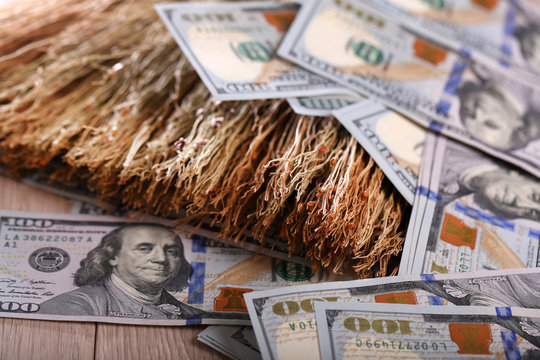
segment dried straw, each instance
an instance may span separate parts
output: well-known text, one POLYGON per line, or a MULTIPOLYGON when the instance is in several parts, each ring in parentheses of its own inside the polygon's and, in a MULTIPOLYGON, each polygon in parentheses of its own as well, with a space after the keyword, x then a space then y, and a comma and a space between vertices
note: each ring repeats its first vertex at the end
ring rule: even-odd
POLYGON ((78 182, 93 190, 99 197, 121 201, 124 206, 170 217, 186 209, 189 216, 181 221, 200 221, 210 219, 219 226, 221 236, 235 239, 240 245, 248 236, 263 242, 280 237, 287 240, 290 254, 303 253, 316 264, 339 271, 352 267, 360 277, 394 275, 397 268, 389 264, 399 255, 403 244, 402 220, 407 209, 403 200, 389 185, 381 171, 348 133, 333 119, 295 115, 283 100, 215 103, 147 1, 59 0, 44 2, 37 6, 28 0, 24 0, 0 17, 0 160, 15 172, 39 170, 50 173, 53 179, 78 182))

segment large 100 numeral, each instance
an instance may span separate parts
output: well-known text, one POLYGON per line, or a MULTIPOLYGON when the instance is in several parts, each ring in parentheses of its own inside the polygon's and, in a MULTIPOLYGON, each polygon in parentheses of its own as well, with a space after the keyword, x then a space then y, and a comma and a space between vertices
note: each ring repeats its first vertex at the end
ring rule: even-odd
POLYGON ((22 304, 15 302, 10 301, 6 301, 4 302, 0 302, 0 311, 7 312, 21 312, 30 313, 35 312, 39 310, 39 305, 34 303, 22 303, 22 304))

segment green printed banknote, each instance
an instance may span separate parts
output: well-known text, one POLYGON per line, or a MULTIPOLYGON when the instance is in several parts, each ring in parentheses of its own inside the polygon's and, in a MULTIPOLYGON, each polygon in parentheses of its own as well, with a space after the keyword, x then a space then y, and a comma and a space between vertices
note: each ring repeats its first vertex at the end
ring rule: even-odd
POLYGON ((393 13, 412 27, 417 28, 419 32, 426 32, 436 36, 441 41, 456 49, 467 49, 472 52, 477 51, 491 59, 495 60, 504 65, 531 75, 531 80, 540 73, 540 4, 533 0, 454 0, 450 1, 398 0, 371 0, 374 5, 384 8, 387 13, 393 13))
POLYGON ((523 171, 445 137, 429 134, 427 138, 417 192, 405 243, 399 274, 438 273, 450 273, 511 268, 536 267, 540 266, 540 183, 538 179, 523 171))
POLYGON ((316 302, 315 308, 322 359, 449 359, 538 359, 540 355, 540 310, 504 307, 450 307, 385 304, 332 303, 316 302))
POLYGON ((296 358, 319 359, 319 347, 317 335, 317 322, 315 318, 314 307, 315 302, 332 302, 400 304, 423 305, 478 305, 540 308, 540 269, 518 269, 514 270, 458 274, 420 275, 371 279, 297 286, 246 293, 244 297, 263 359, 287 359, 296 358))
POLYGON ((156 9, 181 48, 216 100, 240 100, 291 97, 330 94, 339 94, 346 91, 340 86, 325 78, 306 70, 276 56, 275 50, 294 18, 298 9, 298 3, 282 3, 274 2, 252 2, 212 3, 190 2, 157 4, 156 9))
POLYGON ((535 175, 540 177, 540 81, 530 81, 530 77, 503 67, 495 62, 485 61, 465 51, 459 51, 439 41, 428 32, 419 32, 407 22, 365 2, 358 0, 313 0, 303 5, 278 50, 279 55, 307 69, 324 76, 374 99, 404 114, 422 126, 454 138, 518 166, 535 175))
POLYGON ((250 324, 243 293, 294 284, 338 280, 351 277, 316 272, 307 266, 256 254, 196 235, 188 230, 176 230, 173 222, 154 218, 148 220, 119 217, 64 214, 48 214, 0 211, 0 316, 33 319, 105 322, 152 325, 225 324, 250 324))

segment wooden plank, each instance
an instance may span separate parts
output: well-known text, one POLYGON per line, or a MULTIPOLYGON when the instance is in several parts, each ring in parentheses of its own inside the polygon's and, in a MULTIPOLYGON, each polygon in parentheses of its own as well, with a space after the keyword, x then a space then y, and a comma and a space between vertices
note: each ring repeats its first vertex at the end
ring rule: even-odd
MULTIPOLYGON (((12 319, 0 319, 0 359, 92 359, 94 355, 96 325, 92 323, 60 322, 12 319)), ((39 190, 4 177, 0 177, 0 209, 9 210, 64 213, 69 212, 71 207, 70 200, 39 190)))
POLYGON ((0 359, 17 359, 21 360, 30 359, 54 359, 63 360, 74 359, 89 360, 94 358, 94 351, 96 327, 94 323, 60 322, 46 321, 11 319, 5 318, 0 323, 0 359))
POLYGON ((0 177, 0 209, 6 210, 23 211, 62 213, 69 213, 72 206, 71 202, 67 199, 21 183, 12 179, 4 177, 0 177))
POLYGON ((169 327, 158 327, 103 324, 98 324, 96 343, 96 360, 113 359, 117 360, 125 359, 129 360, 136 359, 189 359, 193 360, 202 359, 228 359, 224 356, 196 340, 196 335, 203 330, 205 326, 169 327))

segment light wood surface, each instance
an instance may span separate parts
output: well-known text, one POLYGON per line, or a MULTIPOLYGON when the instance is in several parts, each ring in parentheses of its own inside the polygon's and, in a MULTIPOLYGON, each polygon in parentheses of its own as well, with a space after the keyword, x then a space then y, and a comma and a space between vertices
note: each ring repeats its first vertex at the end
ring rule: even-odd
MULTIPOLYGON (((0 318, 0 360, 21 359, 101 359, 226 359, 222 355, 196 340, 197 334, 203 330, 205 326, 167 327, 135 326, 93 323, 61 322, 0 318)), ((0 176, 0 209, 7 210, 65 213, 70 211, 72 204, 66 199, 0 176)))

